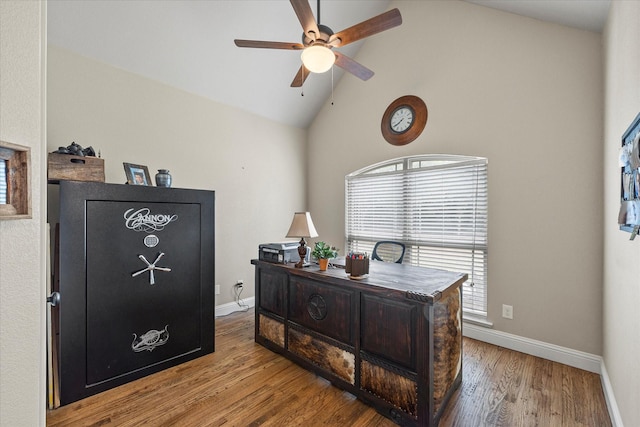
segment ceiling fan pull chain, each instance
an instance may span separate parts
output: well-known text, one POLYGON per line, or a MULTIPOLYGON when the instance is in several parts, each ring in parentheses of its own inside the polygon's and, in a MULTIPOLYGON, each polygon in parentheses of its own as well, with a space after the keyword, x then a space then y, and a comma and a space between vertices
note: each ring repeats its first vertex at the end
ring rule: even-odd
POLYGON ((300 86, 301 90, 301 96, 304 96, 304 80, 305 82, 304 73, 304 66, 302 66, 301 75, 301 80, 302 82, 300 86))
POLYGON ((334 103, 334 66, 332 66, 331 69, 331 81, 332 79, 331 86, 331 104, 333 107, 334 103))

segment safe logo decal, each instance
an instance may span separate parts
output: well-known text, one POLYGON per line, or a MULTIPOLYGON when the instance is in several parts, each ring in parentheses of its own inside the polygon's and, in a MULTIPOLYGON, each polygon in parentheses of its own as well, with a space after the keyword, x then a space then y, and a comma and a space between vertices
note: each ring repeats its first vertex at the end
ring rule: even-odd
POLYGON ((132 208, 124 212, 125 226, 130 230, 147 232, 148 233, 162 231, 168 224, 177 220, 178 216, 177 215, 161 214, 151 214, 150 208, 143 208, 136 210, 132 208))
POLYGON ((131 347, 134 352, 151 351, 167 342, 169 338, 168 325, 161 331, 157 330, 150 330, 139 337, 135 333, 133 334, 134 338, 131 347))

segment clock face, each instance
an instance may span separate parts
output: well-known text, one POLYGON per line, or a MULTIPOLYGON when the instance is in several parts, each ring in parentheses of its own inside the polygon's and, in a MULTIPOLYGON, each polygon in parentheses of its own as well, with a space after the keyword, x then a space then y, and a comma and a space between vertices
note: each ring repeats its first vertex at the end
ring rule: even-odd
POLYGON ((413 123, 414 119, 414 111, 408 106, 404 105, 397 108, 392 114, 390 121, 390 126, 393 132, 400 134, 406 132, 410 128, 413 123))

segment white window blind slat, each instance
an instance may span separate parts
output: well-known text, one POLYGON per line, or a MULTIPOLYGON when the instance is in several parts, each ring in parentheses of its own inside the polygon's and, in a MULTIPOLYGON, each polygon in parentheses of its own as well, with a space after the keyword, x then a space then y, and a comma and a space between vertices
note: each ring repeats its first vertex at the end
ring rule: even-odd
POLYGON ((7 189, 6 168, 6 160, 0 158, 0 204, 7 204, 7 189))
POLYGON ((465 156, 429 155, 425 156, 401 158, 377 164, 346 176, 346 238, 349 251, 371 252, 376 241, 383 240, 397 240, 405 243, 406 247, 404 262, 414 265, 464 272, 469 275, 469 279, 463 286, 463 311, 486 317, 487 303, 487 240, 488 206, 487 159, 465 156))

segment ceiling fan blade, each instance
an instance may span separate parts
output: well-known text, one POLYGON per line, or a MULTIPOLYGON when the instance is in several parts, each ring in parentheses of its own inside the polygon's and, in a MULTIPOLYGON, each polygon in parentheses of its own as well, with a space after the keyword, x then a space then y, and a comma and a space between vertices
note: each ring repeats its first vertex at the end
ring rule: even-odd
POLYGON ((320 34, 317 24, 308 0, 289 0, 299 20, 306 35, 314 41, 320 34))
POLYGON ((341 31, 331 36, 329 43, 335 47, 344 46, 348 44, 400 25, 402 22, 402 18, 398 8, 394 9, 367 20, 341 31))
POLYGON ((266 41, 247 40, 235 39, 234 41, 235 45, 239 47, 258 48, 280 49, 293 50, 299 50, 304 49, 304 45, 297 43, 266 41))
POLYGON ((374 75, 374 72, 357 62, 351 58, 337 51, 333 51, 336 56, 336 60, 335 64, 341 68, 349 72, 362 80, 366 81, 374 75))
POLYGON ((301 87, 308 76, 309 76, 310 72, 304 65, 301 65, 301 66, 291 84, 291 87, 301 87))

